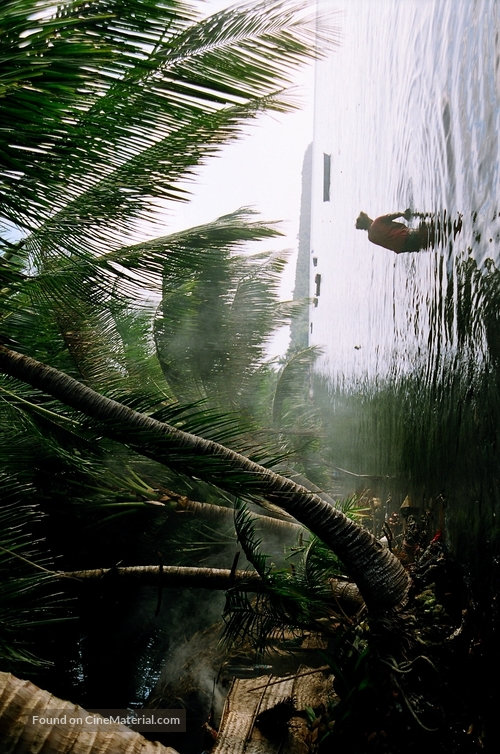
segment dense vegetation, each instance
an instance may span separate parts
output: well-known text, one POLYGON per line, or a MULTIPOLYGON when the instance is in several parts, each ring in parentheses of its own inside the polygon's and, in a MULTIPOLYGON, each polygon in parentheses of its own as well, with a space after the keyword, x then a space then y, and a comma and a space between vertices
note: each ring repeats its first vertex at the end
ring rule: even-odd
MULTIPOLYGON (((282 91, 294 66, 314 54, 314 25, 290 7, 277 3, 223 12, 203 21, 185 3, 161 4, 152 1, 48 3, 16 1, 1 6, 2 50, 1 333, 2 343, 48 364, 124 404, 180 428, 220 441, 272 464, 270 452, 255 431, 277 371, 263 366, 265 342, 275 325, 289 319, 291 310, 277 307, 276 284, 285 258, 266 254, 248 258, 247 244, 277 234, 243 210, 202 228, 131 244, 135 238, 163 227, 162 201, 187 199, 182 183, 205 157, 238 134, 241 124, 265 109, 283 111, 291 107, 282 91), (217 334, 217 344, 204 330, 217 334)), ((38 621, 33 601, 36 586, 42 623, 52 619, 48 600, 51 569, 112 564, 123 558, 123 547, 133 559, 132 530, 151 518, 145 473, 156 488, 172 488, 209 502, 228 502, 213 485, 190 481, 182 472, 182 457, 172 473, 140 460, 131 448, 103 439, 101 426, 41 391, 1 375, 3 509, 2 565, 8 576, 2 592, 4 669, 32 662, 24 630, 38 621)), ((273 453, 282 456, 280 443, 273 443, 273 453)))
MULTIPOLYGON (((41 677, 55 692, 83 703, 124 706, 130 702, 130 668, 139 663, 144 642, 158 649, 157 662, 174 623, 194 610, 184 594, 177 612, 160 592, 143 599, 141 588, 131 587, 119 568, 156 565, 166 579, 168 566, 221 565, 231 586, 225 604, 211 595, 195 606, 215 620, 225 611, 227 639, 250 637, 261 650, 279 634, 314 630, 334 640, 345 699, 336 714, 346 741, 382 688, 390 697, 391 686, 377 677, 388 653, 387 636, 399 635, 391 673, 407 672, 398 663, 414 624, 400 623, 394 612, 408 596, 408 577, 395 555, 333 504, 334 466, 342 461, 335 444, 343 422, 317 379, 313 402, 310 371, 318 352, 305 347, 304 319, 299 319, 291 349, 279 363, 267 360, 266 345, 275 328, 304 313, 303 302, 280 303, 277 290, 287 255, 254 250, 279 233, 249 211, 240 210, 206 225, 169 235, 165 227, 165 207, 187 199, 186 184, 201 163, 238 134, 243 124, 265 110, 286 111, 294 105, 285 92, 293 69, 336 40, 333 30, 322 32, 305 12, 287 3, 271 2, 231 9, 202 20, 188 3, 151 0, 77 0, 56 5, 49 0, 11 0, 0 7, 2 74, 0 80, 0 470, 2 485, 0 548, 0 669, 41 677), (353 612, 340 604, 334 578, 348 575, 356 582, 372 617, 388 621, 379 643, 368 647, 356 589, 353 612), (283 562, 272 536, 285 530, 296 546, 288 561, 283 562), (101 583, 63 573, 109 568, 101 583), (233 557, 240 548, 253 572, 246 582, 233 557), (107 659, 111 645, 130 655, 129 664, 107 659), (166 620, 160 628, 151 617, 162 610, 166 620)), ((193 576, 214 586, 214 574, 176 572, 180 589, 193 576)))

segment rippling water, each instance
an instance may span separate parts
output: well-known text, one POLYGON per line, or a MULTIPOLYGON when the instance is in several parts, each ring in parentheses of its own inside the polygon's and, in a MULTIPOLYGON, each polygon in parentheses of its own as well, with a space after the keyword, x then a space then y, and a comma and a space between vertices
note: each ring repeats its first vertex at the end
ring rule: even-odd
POLYGON ((324 367, 331 373, 351 379, 363 375, 374 377, 403 369, 439 323, 430 320, 429 300, 440 296, 445 281, 441 270, 451 271, 458 261, 471 254, 481 264, 488 257, 498 260, 499 145, 498 140, 500 91, 499 62, 499 15, 498 2, 462 0, 367 0, 349 0, 340 19, 345 35, 340 50, 318 66, 314 157, 312 246, 324 284, 318 306, 312 313, 313 342, 327 345, 324 367), (453 219, 463 213, 464 227, 450 250, 447 245, 428 253, 396 255, 368 243, 366 233, 354 229, 354 222, 361 209, 373 217, 409 207, 420 212, 446 213, 453 219), (331 154, 331 202, 322 202, 323 153, 331 154))
POLYGON ((451 547, 495 591, 498 585, 500 494, 500 261, 499 124, 500 112, 500 10, 495 0, 348 0, 339 19, 344 32, 343 46, 317 68, 313 179, 312 256, 318 260, 313 275, 321 274, 321 291, 311 315, 311 342, 325 347, 321 368, 330 378, 338 400, 363 408, 355 423, 358 443, 371 468, 354 469, 362 473, 395 473, 400 481, 399 495, 409 493, 426 509, 440 497, 451 547), (463 214, 463 228, 455 237, 452 231, 429 251, 398 255, 369 243, 366 233, 353 227, 361 209, 374 217, 408 208, 430 214, 443 225, 463 214), (323 201, 323 154, 331 155, 331 201, 323 201))

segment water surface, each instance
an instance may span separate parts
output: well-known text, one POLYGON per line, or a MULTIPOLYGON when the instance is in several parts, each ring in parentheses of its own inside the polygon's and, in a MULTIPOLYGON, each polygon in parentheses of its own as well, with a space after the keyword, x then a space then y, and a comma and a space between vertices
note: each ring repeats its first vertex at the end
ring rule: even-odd
POLYGON ((500 219, 499 215, 500 5, 493 0, 351 0, 343 5, 344 41, 340 50, 317 66, 311 247, 317 262, 313 276, 321 274, 321 293, 311 311, 311 342, 326 348, 320 369, 329 376, 338 405, 351 407, 356 444, 353 472, 394 475, 394 495, 411 495, 435 527, 445 525, 449 547, 485 589, 485 603, 491 604, 498 587, 500 428, 500 219), (398 255, 369 243, 365 232, 353 227, 361 209, 373 217, 406 209, 432 214, 441 223, 464 216, 460 234, 447 234, 432 250, 398 255), (324 201, 324 154, 330 155, 330 201, 324 201))

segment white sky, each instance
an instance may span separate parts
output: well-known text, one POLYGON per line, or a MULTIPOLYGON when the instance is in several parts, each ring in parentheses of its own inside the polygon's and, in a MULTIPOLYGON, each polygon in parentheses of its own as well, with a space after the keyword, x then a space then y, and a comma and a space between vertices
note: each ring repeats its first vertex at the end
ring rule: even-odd
MULTIPOLYGON (((266 242, 268 248, 296 250, 300 207, 302 159, 308 144, 312 141, 313 119, 314 65, 310 64, 297 74, 293 97, 303 104, 302 110, 287 114, 264 115, 250 123, 245 129, 247 135, 225 148, 198 171, 197 179, 188 185, 193 198, 189 204, 174 206, 174 215, 168 219, 169 233, 212 220, 242 207, 251 207, 259 212, 261 219, 268 221, 282 220, 280 228, 286 237, 266 242)), ((295 260, 294 255, 283 278, 282 298, 290 298, 294 280, 295 260)), ((202 11, 208 15, 234 3, 227 0, 199 0, 202 11)), ((264 250, 263 244, 256 244, 255 252, 264 250)))

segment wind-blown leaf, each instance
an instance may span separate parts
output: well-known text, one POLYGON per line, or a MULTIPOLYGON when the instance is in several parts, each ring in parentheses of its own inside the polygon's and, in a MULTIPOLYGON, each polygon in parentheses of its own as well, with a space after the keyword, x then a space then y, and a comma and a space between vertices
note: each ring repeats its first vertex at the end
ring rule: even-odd
POLYGON ((308 394, 307 383, 310 376, 311 368, 321 352, 317 346, 312 346, 292 354, 280 370, 277 381, 273 402, 273 406, 272 410, 274 423, 281 423, 283 419, 283 408, 285 401, 290 400, 296 409, 308 394))
POLYGON ((239 498, 235 504, 235 512, 234 519, 237 536, 247 559, 254 567, 257 573, 265 580, 269 570, 267 563, 268 556, 261 553, 260 550, 261 539, 257 539, 255 535, 255 519, 251 517, 247 508, 239 498))
POLYGON ((30 500, 35 490, 0 473, 0 482, 2 489, 2 501, 0 508, 0 659, 5 670, 24 669, 28 666, 44 665, 48 662, 37 657, 33 647, 34 637, 33 628, 61 617, 61 611, 55 606, 59 592, 56 576, 48 569, 51 564, 47 554, 42 554, 41 541, 33 541, 35 529, 39 527, 40 511, 30 500))
POLYGON ((160 361, 166 378, 177 395, 190 398, 205 397, 222 406, 228 405, 251 414, 254 393, 261 382, 263 365, 266 360, 266 343, 275 329, 287 321, 278 308, 278 289, 282 270, 286 261, 286 254, 260 254, 249 257, 230 254, 236 243, 232 242, 218 246, 219 253, 210 253, 205 266, 190 265, 174 276, 165 273, 163 300, 155 322, 155 340, 160 361))
POLYGON ((90 226, 105 228, 103 224, 140 216, 157 196, 183 198, 177 182, 225 140, 233 138, 244 119, 263 109, 289 109, 292 105, 280 95, 291 70, 307 58, 317 56, 315 42, 317 31, 313 16, 306 19, 292 3, 270 2, 225 10, 203 21, 183 2, 165 4, 150 0, 96 0, 68 2, 55 6, 48 0, 5 3, 0 10, 0 57, 3 61, 0 145, 0 173, 3 185, 0 213, 17 225, 35 228, 45 218, 44 241, 49 244, 51 235, 60 243, 69 228, 80 234, 82 246, 91 240, 90 226))

